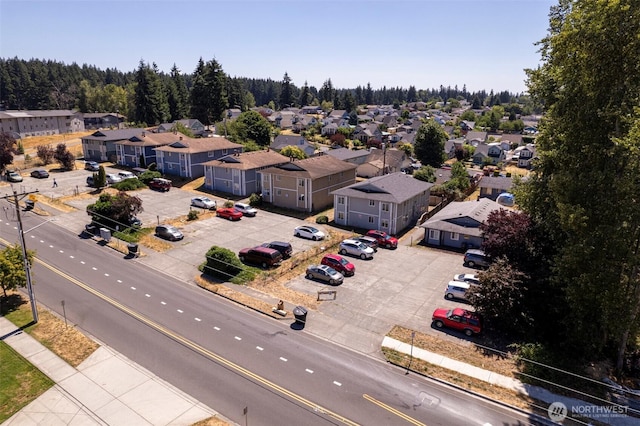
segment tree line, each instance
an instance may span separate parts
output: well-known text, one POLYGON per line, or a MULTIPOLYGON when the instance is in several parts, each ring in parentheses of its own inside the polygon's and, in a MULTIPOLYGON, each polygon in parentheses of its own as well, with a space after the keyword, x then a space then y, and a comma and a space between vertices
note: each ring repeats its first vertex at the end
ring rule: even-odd
POLYGON ((406 103, 423 102, 433 107, 437 102, 452 103, 462 100, 472 103, 475 108, 513 103, 526 104, 529 113, 536 110, 528 96, 503 91, 498 93, 482 91, 473 92, 451 86, 428 89, 393 87, 372 88, 370 83, 350 89, 337 89, 328 78, 319 89, 308 85, 296 86, 290 76, 285 72, 282 80, 256 79, 229 76, 215 59, 205 62, 201 57, 192 73, 183 72, 174 65, 169 73, 161 72, 155 64, 141 60, 136 71, 123 72, 111 67, 103 70, 91 65, 66 64, 52 60, 0 58, 0 104, 6 109, 29 110, 76 109, 83 113, 106 112, 123 114, 130 121, 139 124, 153 125, 185 118, 196 118, 207 125, 223 120, 226 109, 235 108, 245 111, 256 106, 265 106, 274 110, 316 104, 325 110, 342 109, 355 112, 358 105, 401 105, 406 103))

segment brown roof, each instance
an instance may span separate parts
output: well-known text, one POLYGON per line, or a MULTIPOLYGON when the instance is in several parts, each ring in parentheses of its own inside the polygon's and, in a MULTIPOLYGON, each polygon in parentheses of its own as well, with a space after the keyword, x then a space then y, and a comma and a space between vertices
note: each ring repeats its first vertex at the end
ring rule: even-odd
POLYGON ((162 146, 156 149, 159 151, 185 153, 194 153, 207 152, 216 150, 242 148, 242 145, 234 143, 222 137, 204 138, 200 138, 196 139, 182 136, 182 138, 168 145, 162 146))
POLYGON ((328 155, 320 155, 318 156, 309 158, 302 160, 295 160, 279 166, 265 169, 261 172, 289 176, 293 176, 308 177, 313 179, 330 175, 345 171, 357 169, 357 165, 340 160, 328 155))
POLYGON ((278 165, 289 161, 289 158, 273 150, 269 150, 267 151, 258 151, 244 152, 233 155, 228 155, 217 160, 214 160, 203 163, 206 166, 221 167, 233 169, 246 170, 261 168, 278 165))
POLYGON ((154 133, 147 131, 143 131, 128 139, 117 142, 115 144, 134 146, 161 146, 170 144, 174 142, 179 141, 180 137, 186 138, 187 137, 179 133, 175 134, 171 132, 167 133, 154 133))

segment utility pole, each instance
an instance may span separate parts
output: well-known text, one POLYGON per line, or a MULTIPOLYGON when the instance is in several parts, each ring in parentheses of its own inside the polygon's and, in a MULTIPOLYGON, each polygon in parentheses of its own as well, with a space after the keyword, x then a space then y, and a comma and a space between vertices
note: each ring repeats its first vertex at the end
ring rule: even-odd
POLYGON ((31 306, 34 324, 38 322, 38 315, 35 295, 33 289, 31 275, 31 270, 27 254, 22 223, 20 213, 20 209, 18 197, 20 195, 23 199, 24 196, 38 192, 38 190, 19 194, 13 189, 13 195, 8 195, 0 198, 7 199, 12 196, 16 210, 18 222, 18 229, 24 264, 26 280, 26 284, 31 306))

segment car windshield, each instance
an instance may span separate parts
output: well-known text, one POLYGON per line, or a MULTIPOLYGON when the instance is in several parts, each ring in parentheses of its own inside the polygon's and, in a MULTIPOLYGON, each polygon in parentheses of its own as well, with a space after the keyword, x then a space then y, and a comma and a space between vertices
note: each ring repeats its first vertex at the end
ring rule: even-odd
POLYGON ((210 199, 206 197, 202 197, 201 200, 204 202, 208 202, 212 201, 210 199))
POLYGON ((330 275, 338 274, 336 273, 338 272, 334 269, 330 267, 326 267, 325 271, 330 275))
POLYGON ((349 262, 345 259, 344 258, 340 258, 339 260, 339 264, 340 262, 341 264, 346 266, 349 262))
POLYGON ((307 227, 307 229, 308 231, 313 233, 317 233, 319 231, 315 228, 311 227, 307 227))

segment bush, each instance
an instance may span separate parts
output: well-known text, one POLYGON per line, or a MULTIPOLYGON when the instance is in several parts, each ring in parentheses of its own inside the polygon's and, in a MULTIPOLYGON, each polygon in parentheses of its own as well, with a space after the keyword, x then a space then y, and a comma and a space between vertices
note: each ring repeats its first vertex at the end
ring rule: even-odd
POLYGON ((258 206, 262 204, 263 200, 261 194, 252 193, 250 197, 249 198, 249 204, 252 206, 258 206))
POLYGON ((226 208, 232 208, 234 206, 234 202, 232 200, 228 200, 224 202, 223 207, 226 208))
POLYGON ((138 179, 131 178, 129 179, 125 179, 112 185, 112 188, 116 189, 120 191, 129 191, 134 190, 145 187, 144 183, 138 179))
POLYGON ((199 216, 199 212, 195 210, 190 210, 187 216, 187 220, 190 221, 197 220, 199 216))
POLYGON ((319 224, 327 224, 328 222, 329 221, 327 216, 325 215, 321 215, 316 218, 316 223, 319 224))
POLYGON ((156 178, 160 178, 162 175, 160 172, 156 171, 147 170, 138 176, 139 181, 140 179, 146 186, 152 179, 156 178))
POLYGON ((235 253, 228 249, 216 246, 212 246, 206 254, 206 259, 204 263, 200 265, 199 270, 205 274, 228 281, 235 277, 243 271, 244 266, 238 258, 235 253))

